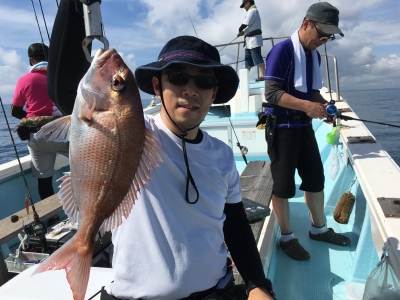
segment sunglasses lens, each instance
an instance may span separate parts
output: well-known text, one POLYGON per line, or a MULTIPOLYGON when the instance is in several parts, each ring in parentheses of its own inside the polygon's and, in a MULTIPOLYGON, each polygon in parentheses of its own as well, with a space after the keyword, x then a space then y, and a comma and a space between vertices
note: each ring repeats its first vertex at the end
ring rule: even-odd
POLYGON ((169 82, 176 85, 184 85, 188 82, 190 77, 186 73, 182 72, 178 72, 170 71, 169 72, 165 72, 167 73, 169 82))
POLYGON ((333 36, 327 37, 322 37, 321 36, 320 41, 324 41, 329 42, 335 39, 335 38, 334 34, 333 36))
POLYGON ((217 79, 213 77, 205 75, 200 75, 195 77, 195 83, 199 88, 206 89, 211 89, 215 86, 217 79))
POLYGON ((195 80, 195 85, 200 88, 205 89, 213 89, 218 81, 217 79, 211 76, 203 75, 201 75, 193 76, 181 71, 166 71, 167 76, 170 83, 176 85, 183 85, 187 84, 190 78, 193 77, 195 80))

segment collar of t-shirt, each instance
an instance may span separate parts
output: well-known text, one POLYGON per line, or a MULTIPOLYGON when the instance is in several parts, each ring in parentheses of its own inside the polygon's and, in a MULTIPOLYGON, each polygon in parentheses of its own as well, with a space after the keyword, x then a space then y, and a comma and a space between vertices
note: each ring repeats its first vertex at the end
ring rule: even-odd
MULTIPOLYGON (((202 141, 203 137, 203 135, 202 130, 199 129, 196 137, 194 138, 196 139, 191 140, 185 139, 186 142, 192 144, 198 144, 202 141)), ((175 135, 181 139, 181 138, 178 134, 177 136, 174 132, 175 135)))
POLYGON ((252 8, 256 8, 256 5, 252 5, 249 9, 250 11, 252 8))

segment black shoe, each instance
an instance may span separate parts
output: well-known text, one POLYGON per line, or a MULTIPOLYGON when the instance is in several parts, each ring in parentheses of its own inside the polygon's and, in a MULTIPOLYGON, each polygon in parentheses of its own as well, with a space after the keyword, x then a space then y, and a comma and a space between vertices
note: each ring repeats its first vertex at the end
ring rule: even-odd
POLYGON ((260 81, 262 81, 266 80, 262 77, 260 77, 254 81, 258 81, 256 82, 260 81))
POLYGON ((347 237, 341 234, 335 233, 332 228, 328 228, 328 231, 324 233, 320 234, 311 234, 311 232, 309 232, 309 237, 314 240, 321 241, 322 241, 336 245, 343 246, 348 246, 350 243, 350 239, 347 237))
POLYGON ((295 260, 300 261, 304 261, 310 259, 310 254, 302 247, 297 238, 295 238, 286 242, 280 241, 280 246, 286 253, 289 257, 295 260))

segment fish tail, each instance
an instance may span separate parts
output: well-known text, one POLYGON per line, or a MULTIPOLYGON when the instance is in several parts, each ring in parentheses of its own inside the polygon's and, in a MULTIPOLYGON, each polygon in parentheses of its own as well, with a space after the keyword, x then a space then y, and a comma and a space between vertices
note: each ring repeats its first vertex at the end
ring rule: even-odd
POLYGON ((87 249, 83 252, 79 250, 75 241, 75 237, 74 237, 55 252, 42 263, 39 266, 32 275, 33 275, 50 270, 56 270, 65 269, 68 282, 72 291, 74 300, 84 300, 89 279, 90 269, 92 261, 93 248, 93 244, 87 245, 87 249))

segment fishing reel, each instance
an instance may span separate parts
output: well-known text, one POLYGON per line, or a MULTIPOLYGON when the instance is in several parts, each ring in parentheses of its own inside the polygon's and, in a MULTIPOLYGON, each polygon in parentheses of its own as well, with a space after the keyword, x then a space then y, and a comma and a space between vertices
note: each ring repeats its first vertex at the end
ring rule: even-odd
POLYGON ((339 113, 340 115, 340 113, 335 105, 335 101, 333 100, 331 100, 326 108, 327 116, 328 114, 327 120, 328 122, 332 122, 336 116, 337 118, 339 113))
MULTIPOLYGON (((39 238, 43 253, 47 253, 48 251, 47 245, 47 241, 45 236, 47 232, 47 228, 44 222, 38 219, 37 219, 30 225, 23 225, 23 229, 27 234, 31 235, 33 234, 34 236, 39 238)), ((13 215, 12 217, 11 215, 11 222, 14 223, 23 218, 20 216, 13 215)))
POLYGON ((47 228, 44 222, 42 221, 38 220, 29 226, 26 226, 25 230, 30 234, 33 234, 34 236, 39 238, 41 246, 42 246, 42 251, 43 253, 47 253, 48 251, 47 245, 47 241, 45 236, 47 232, 47 228))

